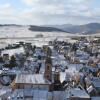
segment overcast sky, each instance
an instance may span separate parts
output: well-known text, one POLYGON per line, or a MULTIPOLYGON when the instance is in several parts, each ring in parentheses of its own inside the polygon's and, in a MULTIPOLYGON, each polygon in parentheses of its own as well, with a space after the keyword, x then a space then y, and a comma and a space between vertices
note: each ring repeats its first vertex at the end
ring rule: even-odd
POLYGON ((57 24, 83 24, 93 22, 100 22, 100 0, 0 0, 0 24, 32 24, 36 25, 57 24))

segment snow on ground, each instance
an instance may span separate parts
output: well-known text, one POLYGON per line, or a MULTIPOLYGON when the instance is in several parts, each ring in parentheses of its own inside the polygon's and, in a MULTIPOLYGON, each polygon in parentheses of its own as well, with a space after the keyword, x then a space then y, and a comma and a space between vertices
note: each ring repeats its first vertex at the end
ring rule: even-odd
MULTIPOLYGON (((30 42, 30 41, 35 45, 41 46, 43 45, 47 45, 47 42, 50 41, 54 40, 56 38, 59 40, 63 40, 63 39, 68 41, 70 42, 74 42, 77 40, 73 40, 69 38, 75 36, 80 36, 80 35, 76 34, 74 35, 69 33, 59 32, 39 32, 31 31, 27 28, 29 28, 29 26, 3 26, 1 27, 0 28, 0 38, 6 38, 4 39, 0 39, 0 46, 1 48, 7 46, 7 44, 15 43, 19 41, 25 41, 30 42), (40 35, 38 34, 43 34, 44 37, 42 38, 36 38, 36 35, 40 35), (28 37, 27 39, 24 37, 28 37)), ((81 37, 82 36, 84 35, 81 35, 81 37)))
POLYGON ((19 26, 21 27, 15 26, 2 26, 4 27, 0 27, 0 37, 35 37, 35 35, 40 34, 42 34, 46 36, 46 37, 51 36, 55 36, 53 37, 59 36, 63 36, 67 34, 67 35, 71 35, 70 34, 61 32, 62 33, 58 32, 35 32, 31 31, 27 28, 29 28, 29 26, 19 26))
POLYGON ((5 54, 9 54, 9 56, 11 56, 15 54, 17 54, 24 53, 24 49, 25 48, 21 47, 17 49, 15 49, 5 50, 1 52, 2 57, 4 53, 5 54))
POLYGON ((30 31, 28 28, 30 27, 28 26, 19 27, 15 26, 9 26, 11 27, 7 26, 3 26, 5 27, 0 27, 0 38, 6 38, 4 39, 0 39, 0 46, 1 48, 7 46, 7 44, 10 44, 18 42, 18 41, 31 42, 35 45, 39 46, 46 45, 47 45, 48 41, 51 41, 58 37, 58 38, 62 37, 66 37, 68 34, 69 33, 57 32, 36 32, 30 31), (39 34, 43 34, 44 37, 42 38, 36 38, 35 36, 39 34), (26 37, 28 38, 25 38, 26 37))

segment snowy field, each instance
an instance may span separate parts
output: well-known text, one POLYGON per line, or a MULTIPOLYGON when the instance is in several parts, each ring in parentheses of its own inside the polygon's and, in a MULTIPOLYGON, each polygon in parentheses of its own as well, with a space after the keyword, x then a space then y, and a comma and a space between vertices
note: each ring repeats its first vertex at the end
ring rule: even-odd
MULTIPOLYGON (((77 36, 81 36, 77 34, 76 36, 76 34, 74 35, 69 33, 57 32, 35 32, 31 31, 27 28, 29 28, 29 26, 4 26, 0 27, 0 48, 7 46, 9 44, 15 43, 19 41, 22 41, 34 43, 32 44, 35 45, 39 46, 44 45, 48 43, 48 41, 56 39, 56 38, 60 40, 66 40, 64 39, 71 41, 70 38, 70 37, 77 36), (43 38, 35 38, 37 37, 35 36, 39 34, 43 34, 43 38)), ((95 36, 100 36, 100 34, 99 34, 95 36)))
POLYGON ((19 26, 21 27, 15 26, 2 26, 4 27, 0 27, 0 39, 1 37, 0 42, 0 46, 1 48, 7 46, 9 44, 15 43, 19 41, 31 42, 32 43, 35 45, 40 45, 38 46, 45 44, 49 43, 48 42, 48 41, 53 40, 57 37, 65 37, 70 34, 66 33, 62 33, 52 32, 35 32, 31 31, 27 28, 29 28, 29 26, 19 26), (35 38, 36 34, 37 36, 39 34, 43 34, 44 38, 35 38))
POLYGON ((34 37, 38 34, 42 34, 46 37, 51 36, 57 37, 55 36, 66 36, 71 34, 65 33, 61 32, 63 33, 57 32, 35 32, 31 31, 27 28, 29 28, 29 26, 19 26, 21 27, 15 26, 2 26, 4 27, 0 27, 0 38, 5 37, 34 37))

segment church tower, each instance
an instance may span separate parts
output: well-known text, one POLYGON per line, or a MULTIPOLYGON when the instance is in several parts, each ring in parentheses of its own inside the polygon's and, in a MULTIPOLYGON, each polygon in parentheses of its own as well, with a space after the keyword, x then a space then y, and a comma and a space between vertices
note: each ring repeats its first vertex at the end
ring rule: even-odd
POLYGON ((45 63, 45 69, 44 76, 47 80, 52 81, 52 61, 50 57, 47 57, 45 63))

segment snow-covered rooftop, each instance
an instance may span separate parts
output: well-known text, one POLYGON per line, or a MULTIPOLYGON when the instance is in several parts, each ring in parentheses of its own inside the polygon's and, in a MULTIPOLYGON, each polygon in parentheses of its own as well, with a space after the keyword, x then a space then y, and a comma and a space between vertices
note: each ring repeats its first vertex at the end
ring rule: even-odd
POLYGON ((29 84, 27 83, 32 84, 51 84, 51 82, 49 82, 49 81, 45 79, 43 74, 20 74, 16 76, 16 78, 15 82, 18 83, 24 83, 22 84, 26 83, 29 84))
POLYGON ((85 90, 81 90, 78 88, 73 88, 75 89, 67 90, 66 91, 66 98, 68 98, 72 97, 73 99, 73 97, 78 98, 80 98, 80 100, 83 98, 85 99, 86 98, 90 98, 90 97, 86 92, 85 90))

